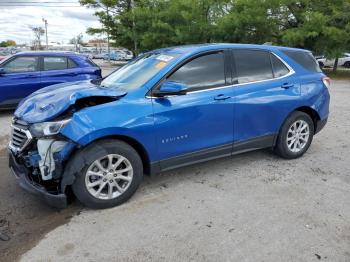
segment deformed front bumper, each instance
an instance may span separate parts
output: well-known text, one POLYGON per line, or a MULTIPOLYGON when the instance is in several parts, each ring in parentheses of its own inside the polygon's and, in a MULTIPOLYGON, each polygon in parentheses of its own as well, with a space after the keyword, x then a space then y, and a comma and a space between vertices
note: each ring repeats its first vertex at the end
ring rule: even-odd
POLYGON ((49 205, 58 208, 65 208, 67 205, 67 196, 64 194, 53 194, 49 192, 42 186, 36 183, 29 178, 28 170, 22 165, 17 162, 16 159, 11 150, 9 150, 9 166, 12 172, 18 180, 21 187, 27 191, 31 193, 39 196, 46 200, 49 205))

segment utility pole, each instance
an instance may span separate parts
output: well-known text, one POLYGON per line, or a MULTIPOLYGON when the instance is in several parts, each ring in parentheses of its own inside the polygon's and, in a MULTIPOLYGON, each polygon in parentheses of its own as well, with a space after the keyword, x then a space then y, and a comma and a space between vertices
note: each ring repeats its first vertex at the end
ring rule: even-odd
POLYGON ((136 56, 138 52, 137 42, 136 35, 136 30, 135 15, 134 11, 135 5, 134 0, 131 0, 132 16, 132 24, 133 28, 132 29, 133 33, 134 49, 134 56, 136 56))
MULTIPOLYGON (((109 24, 107 24, 107 29, 106 27, 107 35, 107 41, 108 57, 108 61, 110 64, 110 49, 109 34, 109 24)), ((107 5, 106 9, 108 20, 110 19, 109 14, 109 8, 107 5)))
POLYGON ((42 20, 45 24, 45 28, 46 40, 46 50, 48 50, 48 37, 47 30, 48 24, 47 19, 42 18, 42 20))

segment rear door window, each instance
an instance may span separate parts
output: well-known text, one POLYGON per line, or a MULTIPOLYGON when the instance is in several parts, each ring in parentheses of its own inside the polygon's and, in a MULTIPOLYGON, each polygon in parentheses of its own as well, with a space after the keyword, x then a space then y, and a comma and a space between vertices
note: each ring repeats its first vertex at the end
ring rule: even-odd
POLYGON ((303 67, 308 70, 314 72, 322 72, 322 71, 319 66, 319 65, 316 60, 311 53, 312 52, 302 51, 296 51, 286 50, 282 50, 282 52, 295 61, 303 67))
POLYGON ((225 76, 224 55, 223 51, 222 52, 214 53, 205 55, 195 58, 181 67, 167 79, 179 82, 186 84, 191 91, 205 89, 214 87, 225 86, 225 76))
POLYGON ((8 62, 1 67, 4 68, 4 69, 6 73, 14 73, 27 72, 31 72, 38 71, 38 57, 26 56, 24 57, 17 57, 14 59, 8 62))
POLYGON ((237 74, 238 82, 239 84, 260 81, 264 80, 273 79, 273 73, 270 58, 269 52, 257 50, 251 50, 247 49, 247 50, 241 49, 243 50, 234 50, 234 54, 235 64, 237 74))
POLYGON ((275 55, 271 54, 270 53, 271 60, 274 76, 276 78, 281 77, 288 74, 290 72, 286 65, 278 58, 275 55))
POLYGON ((68 68, 68 62, 67 57, 44 57, 43 67, 44 71, 55 70, 63 70, 68 68))

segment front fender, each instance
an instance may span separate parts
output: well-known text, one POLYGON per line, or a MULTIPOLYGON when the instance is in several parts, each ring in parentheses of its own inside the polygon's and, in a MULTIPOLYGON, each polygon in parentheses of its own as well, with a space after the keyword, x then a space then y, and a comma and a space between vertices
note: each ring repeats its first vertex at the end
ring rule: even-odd
POLYGON ((143 101, 125 102, 118 101, 85 109, 75 113, 68 125, 61 130, 61 134, 67 137, 81 146, 85 146, 98 139, 113 136, 125 136, 135 140, 144 147, 149 157, 150 161, 153 161, 156 150, 154 132, 154 122, 151 101, 148 99, 144 99, 143 101))

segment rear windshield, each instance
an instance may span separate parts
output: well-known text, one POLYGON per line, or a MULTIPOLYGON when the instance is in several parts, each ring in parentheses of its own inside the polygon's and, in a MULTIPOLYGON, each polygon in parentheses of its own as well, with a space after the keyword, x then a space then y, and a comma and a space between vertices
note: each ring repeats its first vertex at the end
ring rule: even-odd
POLYGON ((306 69, 311 71, 314 72, 322 72, 322 71, 319 66, 319 65, 316 60, 310 52, 304 51, 297 51, 283 50, 282 52, 288 56, 306 69))

